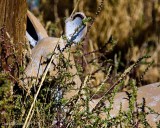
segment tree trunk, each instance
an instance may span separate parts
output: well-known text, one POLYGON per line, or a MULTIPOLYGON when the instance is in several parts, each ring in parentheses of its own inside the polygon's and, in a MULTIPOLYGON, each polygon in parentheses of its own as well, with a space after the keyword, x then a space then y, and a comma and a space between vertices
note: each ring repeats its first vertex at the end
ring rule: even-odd
POLYGON ((22 65, 23 47, 24 47, 26 26, 26 19, 27 7, 26 0, 0 0, 0 43, 0 59, 1 63, 0 64, 0 71, 6 71, 13 76, 16 77, 19 75, 19 69, 22 65))

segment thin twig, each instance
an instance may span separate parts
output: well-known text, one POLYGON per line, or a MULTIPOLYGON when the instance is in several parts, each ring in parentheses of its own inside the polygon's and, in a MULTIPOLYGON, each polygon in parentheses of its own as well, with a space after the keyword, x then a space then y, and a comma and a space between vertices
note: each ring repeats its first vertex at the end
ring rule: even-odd
POLYGON ((130 73, 132 69, 136 67, 138 64, 140 62, 144 59, 151 57, 149 56, 146 56, 139 58, 136 63, 135 63, 126 69, 122 75, 121 73, 121 75, 117 81, 113 84, 114 85, 110 87, 107 91, 102 97, 96 105, 92 110, 92 112, 97 109, 97 108, 100 104, 101 103, 106 99, 106 95, 112 92, 113 89, 120 83, 121 83, 121 82, 126 76, 126 75, 130 73))
POLYGON ((74 8, 74 9, 71 14, 70 17, 72 17, 72 16, 75 12, 77 8, 80 1, 81 0, 78 0, 74 8))
MULTIPOLYGON (((33 101, 29 111, 27 117, 23 126, 23 128, 27 128, 26 125, 27 127, 27 123, 30 123, 28 121, 32 110, 35 104, 35 102, 39 93, 44 81, 49 70, 51 64, 55 56, 54 52, 51 57, 50 61, 47 66, 45 72, 44 70, 44 74, 42 76, 39 87, 33 101)), ((58 41, 54 50, 55 51, 58 45, 60 40, 62 37, 63 36, 61 36, 58 41)))

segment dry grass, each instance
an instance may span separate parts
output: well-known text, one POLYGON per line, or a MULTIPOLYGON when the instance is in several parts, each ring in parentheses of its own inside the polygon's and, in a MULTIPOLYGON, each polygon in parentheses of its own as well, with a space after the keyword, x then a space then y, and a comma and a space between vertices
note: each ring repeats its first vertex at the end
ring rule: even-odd
MULTIPOLYGON (((61 121, 64 127, 85 127, 99 127, 106 126, 106 120, 102 120, 99 116, 101 110, 103 112, 105 111, 108 117, 110 117, 110 111, 112 107, 114 95, 122 88, 126 88, 125 85, 129 86, 133 90, 132 97, 128 97, 132 107, 136 100, 136 86, 139 81, 135 82, 132 78, 140 79, 144 76, 145 82, 153 82, 159 80, 159 71, 158 67, 159 63, 159 50, 160 50, 157 37, 157 30, 156 26, 159 20, 156 16, 159 14, 159 8, 158 1, 152 2, 151 0, 146 2, 143 0, 132 0, 128 1, 120 0, 109 0, 104 2, 104 9, 97 17, 88 35, 87 35, 85 44, 79 47, 76 51, 83 50, 83 53, 77 55, 76 59, 80 61, 85 72, 80 72, 83 83, 83 88, 80 89, 78 95, 71 100, 67 101, 63 98, 57 101, 56 98, 59 92, 56 89, 55 84, 62 85, 63 72, 58 72, 60 73, 57 79, 49 79, 50 77, 43 76, 39 89, 37 86, 31 91, 31 95, 25 96, 27 95, 25 91, 19 87, 15 88, 15 109, 14 114, 16 121, 22 122, 26 121, 29 125, 31 121, 30 127, 38 126, 41 127, 56 126, 60 127, 61 121), (102 98, 90 113, 89 108, 89 101, 100 96, 102 98), (102 102, 108 99, 110 103, 110 107, 105 109, 102 102), (152 58, 147 58, 149 56, 141 57, 146 54, 151 54, 152 58), (151 66, 153 59, 155 63, 152 68, 148 69, 151 66), (84 110, 80 112, 79 108, 83 108, 84 110), (98 52, 88 53, 95 50, 98 52), (79 99, 83 102, 78 103, 79 99), (29 108, 31 113, 28 114, 29 108), (114 38, 110 38, 112 34, 114 38), (115 43, 117 45, 114 49, 115 43), (102 48, 105 44, 107 46, 102 48), (43 83, 43 87, 41 88, 42 83, 43 83), (136 68, 136 71, 132 70, 136 68), (64 106, 64 109, 60 108, 64 106), (69 110, 66 113, 65 110, 69 110), (45 77, 44 84, 43 81, 45 77), (153 17, 154 13, 155 17, 153 17)), ((44 18, 43 22, 46 26, 46 28, 51 36, 61 37, 60 36, 62 32, 64 17, 70 15, 73 9, 76 4, 76 0, 42 0, 40 20, 44 18)), ((120 109, 120 115, 114 118, 108 118, 107 123, 108 122, 107 126, 121 126, 125 119, 127 121, 126 126, 132 127, 136 125, 132 122, 138 118, 130 116, 134 110, 131 107, 129 113, 122 114, 120 109), (125 117, 123 121, 123 117, 125 117)), ((86 0, 87 1, 81 1, 78 5, 77 11, 84 11, 87 16, 95 17, 97 9, 99 6, 100 0, 94 0, 90 1, 86 0)), ((144 116, 139 119, 144 127, 148 126, 149 127, 146 121, 146 112, 143 113, 143 108, 145 108, 145 99, 142 105, 142 112, 136 114, 142 116, 144 116)))
MULTIPOLYGON (((118 54, 120 50, 122 56, 118 56, 122 60, 123 66, 118 68, 124 68, 130 64, 130 62, 135 61, 140 57, 146 54, 153 56, 149 62, 153 61, 155 62, 154 67, 151 68, 148 74, 144 75, 144 81, 147 83, 155 82, 159 80, 159 66, 158 60, 159 56, 158 31, 158 25, 160 20, 158 16, 160 13, 160 5, 158 0, 154 1, 150 0, 146 1, 142 0, 132 0, 128 1, 120 0, 108 0, 103 3, 103 9, 100 13, 96 18, 87 38, 85 46, 86 47, 84 53, 98 49, 108 41, 112 35, 118 42, 116 47, 114 51, 110 54, 103 54, 108 58, 115 57, 114 54, 118 54), (153 49, 149 51, 146 49, 152 45, 157 45, 153 49)), ((64 17, 69 16, 76 5, 76 0, 69 1, 67 0, 58 0, 54 1, 48 0, 50 1, 43 0, 42 3, 41 8, 45 24, 48 31, 50 35, 55 36, 60 36, 63 30, 64 24, 64 17)), ((86 0, 82 0, 84 1, 80 1, 76 10, 77 11, 82 11, 88 16, 93 18, 96 16, 96 12, 101 0, 94 0, 90 1, 86 0)), ((144 65, 136 69, 136 78, 140 79, 140 76, 147 66, 144 65)), ((95 86, 97 86, 100 80, 104 78, 103 75, 106 72, 100 71, 96 79, 95 86), (101 77, 100 79, 98 78, 100 73, 101 77)), ((94 72, 98 68, 94 66, 88 65, 86 70, 91 70, 94 72)), ((95 54, 91 56, 90 55, 89 60, 98 55, 95 54)), ((105 51, 99 51, 102 53, 105 51)))

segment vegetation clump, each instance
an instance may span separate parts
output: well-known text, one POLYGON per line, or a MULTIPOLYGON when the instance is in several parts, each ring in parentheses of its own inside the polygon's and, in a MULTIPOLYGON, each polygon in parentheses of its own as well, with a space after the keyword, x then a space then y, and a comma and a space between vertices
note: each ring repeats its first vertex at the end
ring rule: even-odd
MULTIPOLYGON (((0 125, 3 127, 15 127, 19 126, 30 127, 44 127, 67 128, 83 127, 88 128, 101 128, 124 127, 130 128, 137 127, 145 127, 149 128, 151 127, 147 120, 147 115, 154 114, 160 117, 160 114, 156 112, 146 105, 145 98, 143 98, 141 103, 137 103, 137 94, 138 86, 142 86, 143 78, 149 69, 153 64, 151 57, 145 54, 143 55, 137 55, 131 63, 125 61, 134 53, 134 41, 137 39, 128 37, 129 33, 127 30, 123 29, 123 22, 125 18, 117 23, 113 18, 107 25, 106 20, 110 17, 104 16, 106 14, 101 12, 101 8, 112 14, 121 17, 118 13, 126 4, 120 0, 112 1, 114 0, 105 1, 101 1, 100 6, 96 6, 97 10, 96 17, 88 21, 91 21, 89 31, 90 31, 88 39, 89 47, 82 43, 78 44, 76 51, 72 52, 68 46, 66 50, 69 54, 73 54, 76 60, 77 74, 71 74, 67 69, 75 65, 71 64, 70 60, 65 58, 61 52, 57 57, 58 62, 56 66, 57 72, 56 76, 51 76, 47 73, 44 80, 41 84, 43 77, 37 78, 37 82, 31 86, 30 90, 25 90, 25 86, 20 83, 20 79, 15 78, 12 83, 11 75, 1 71, 0 76, 0 118, 1 120, 0 125), (111 112, 113 109, 114 99, 117 93, 122 90, 126 92, 128 104, 128 110, 122 111, 123 103, 121 103, 118 114, 112 116, 111 112), (78 93, 68 100, 64 95, 71 91, 75 85, 72 78, 77 75, 80 76, 82 83, 78 93), (124 52, 114 52, 117 48, 118 43, 128 40, 133 48, 128 48, 127 55, 123 58, 124 52), (122 25, 117 29, 106 27, 103 33, 97 34, 96 28, 103 30, 102 26, 98 27, 100 23, 107 26, 111 25, 115 26, 122 25), (138 71, 138 68, 144 64, 143 72, 140 72, 138 78, 134 73, 138 71), (118 41, 119 33, 118 35, 119 29, 125 31, 123 36, 118 41), (101 99, 93 106, 90 104, 97 99, 101 99), (102 22, 96 19, 98 17, 105 17, 102 22), (105 102, 109 102, 109 106, 105 106, 105 102), (113 29, 111 36, 108 32, 113 29), (111 7, 119 6, 116 8, 111 8, 111 7), (105 34, 107 30, 107 37, 105 34), (93 36, 93 39, 89 38, 93 36)), ((54 13, 57 23, 46 22, 46 27, 51 35, 58 35, 61 31, 56 31, 56 26, 60 25, 60 18, 54 13)), ((89 5, 85 11, 89 14, 94 15, 89 11, 95 11, 93 5, 89 2, 80 2, 78 9, 81 10, 80 5, 89 4, 89 5)), ((131 22, 135 22, 137 17, 133 14, 134 10, 131 6, 135 0, 132 0, 128 6, 129 14, 133 16, 134 20, 131 22)), ((137 28, 141 27, 140 22, 137 23, 132 26, 138 39, 137 28)), ((46 61, 46 63, 52 62, 52 58, 46 61)), ((22 76, 24 75, 23 68, 20 72, 22 76)), ((158 128, 160 126, 160 122, 156 122, 158 128)), ((42 3, 41 7, 46 9, 42 3)), ((44 4, 48 2, 43 0, 44 4)), ((143 2, 141 0, 135 3, 143 2)), ((138 4, 138 8, 140 6, 142 4, 138 4)), ((123 9, 123 13, 127 13, 123 9)), ((46 15, 45 20, 48 20, 46 15)), ((66 15, 68 11, 66 9, 66 15)), ((138 18, 140 14, 138 12, 138 18)), ((131 26, 128 28, 132 29, 131 26)))

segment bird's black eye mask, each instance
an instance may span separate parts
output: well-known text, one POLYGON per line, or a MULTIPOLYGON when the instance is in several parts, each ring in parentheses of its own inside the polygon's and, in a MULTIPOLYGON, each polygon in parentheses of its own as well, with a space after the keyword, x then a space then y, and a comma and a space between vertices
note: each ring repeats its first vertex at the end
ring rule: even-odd
POLYGON ((31 37, 35 40, 38 41, 38 36, 36 31, 31 21, 27 15, 27 19, 26 30, 31 37))

